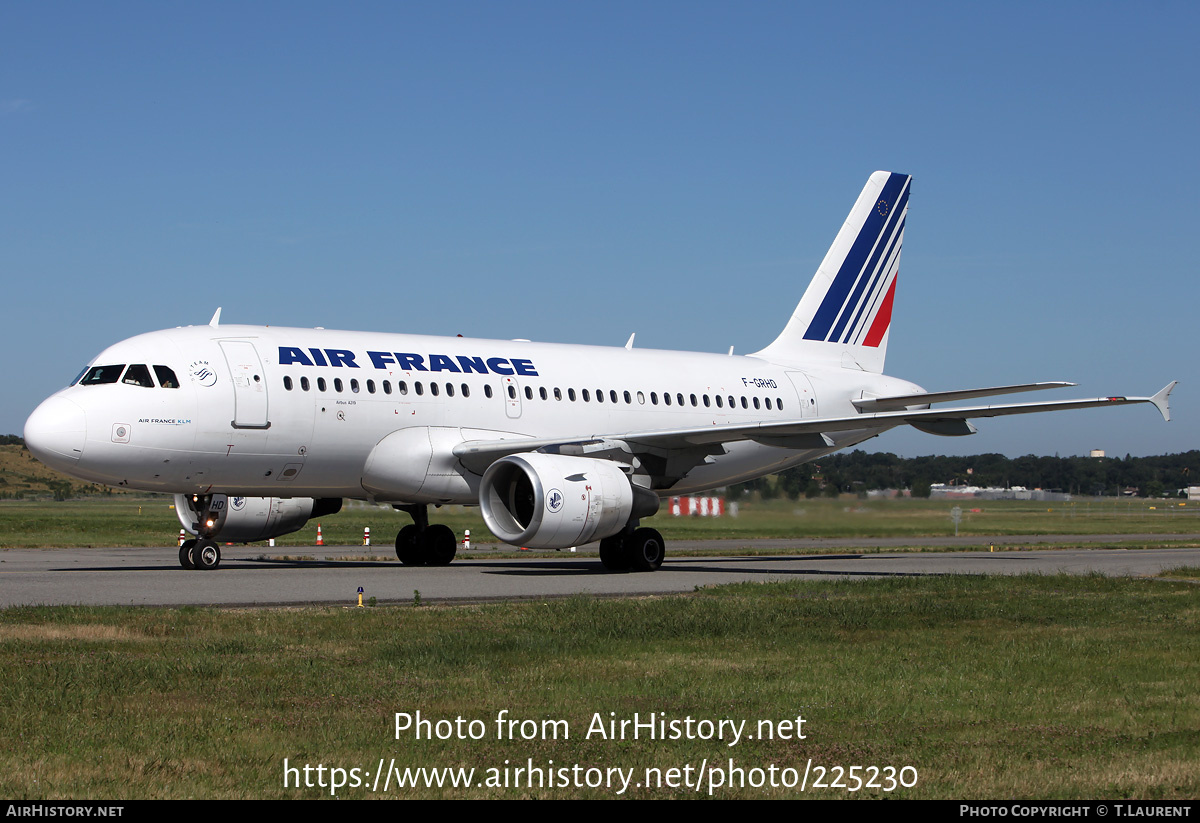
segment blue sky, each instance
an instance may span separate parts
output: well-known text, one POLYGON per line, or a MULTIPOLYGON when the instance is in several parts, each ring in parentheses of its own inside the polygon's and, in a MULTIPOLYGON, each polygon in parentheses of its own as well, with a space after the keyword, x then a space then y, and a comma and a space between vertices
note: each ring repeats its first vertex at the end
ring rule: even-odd
POLYGON ((0 257, 6 301, 0 432, 20 432, 27 414, 106 345, 141 331, 206 322, 219 305, 226 321, 622 345, 632 331, 641 347, 750 352, 770 342, 786 320, 870 171, 883 168, 915 175, 886 371, 937 390, 1039 380, 1074 380, 1082 385, 1054 397, 1148 394, 1179 378, 1169 425, 1148 406, 980 422, 980 434, 958 440, 897 431, 867 445, 899 453, 1157 454, 1199 448, 1195 259, 1200 109, 1194 47, 1200 11, 1195 3, 586 3, 73 3, 9 2, 0 7, 0 257))

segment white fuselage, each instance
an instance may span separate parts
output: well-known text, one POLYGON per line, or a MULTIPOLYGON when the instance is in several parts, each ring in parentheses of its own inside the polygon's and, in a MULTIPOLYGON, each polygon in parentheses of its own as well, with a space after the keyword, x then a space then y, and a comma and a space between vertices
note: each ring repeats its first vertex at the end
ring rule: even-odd
MULTIPOLYGON (((428 429, 442 452, 464 441, 516 438, 582 437, 856 414, 852 398, 921 391, 909 382, 834 365, 785 366, 758 357, 313 329, 246 326, 196 326, 144 334, 113 345, 92 361, 92 366, 140 364, 169 367, 179 387, 167 387, 159 374, 153 385, 76 383, 49 398, 30 420, 39 458, 62 470, 91 481, 148 491, 242 495, 368 498, 391 502, 416 502, 403 494, 364 488, 364 464, 382 438, 404 429, 428 429)), ((659 494, 700 491, 760 476, 866 440, 891 425, 832 434, 833 446, 799 451, 745 441, 726 444, 659 494)), ((466 482, 446 483, 430 502, 476 503, 478 474, 459 468, 466 482)), ((437 468, 416 465, 407 470, 418 473, 437 468)))

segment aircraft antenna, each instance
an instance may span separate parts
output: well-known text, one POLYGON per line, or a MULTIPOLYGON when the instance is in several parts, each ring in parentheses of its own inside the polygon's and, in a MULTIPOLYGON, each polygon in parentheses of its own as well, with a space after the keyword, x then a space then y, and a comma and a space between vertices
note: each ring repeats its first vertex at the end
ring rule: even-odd
POLYGON ((628 350, 632 350, 636 333, 631 333, 630 337, 624 347, 628 350))
POLYGON ((218 307, 209 323, 210 326, 215 328, 219 326, 219 323, 221 311, 221 307, 218 307))

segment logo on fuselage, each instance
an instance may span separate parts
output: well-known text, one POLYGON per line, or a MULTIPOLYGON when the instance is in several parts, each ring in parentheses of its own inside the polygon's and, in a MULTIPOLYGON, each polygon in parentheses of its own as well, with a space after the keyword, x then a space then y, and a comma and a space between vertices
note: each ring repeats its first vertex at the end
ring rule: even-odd
MULTIPOLYGON (((440 372, 535 376, 540 376, 531 360, 522 358, 490 357, 467 355, 425 354, 399 352, 367 351, 366 355, 375 370, 396 370, 410 372, 440 372)), ((344 349, 327 349, 278 346, 278 362, 280 366, 296 365, 314 367, 361 368, 356 351, 344 349)))
POLYGON ((211 369, 207 360, 193 362, 189 367, 189 371, 192 378, 201 385, 206 387, 210 387, 215 384, 217 377, 216 373, 211 369))

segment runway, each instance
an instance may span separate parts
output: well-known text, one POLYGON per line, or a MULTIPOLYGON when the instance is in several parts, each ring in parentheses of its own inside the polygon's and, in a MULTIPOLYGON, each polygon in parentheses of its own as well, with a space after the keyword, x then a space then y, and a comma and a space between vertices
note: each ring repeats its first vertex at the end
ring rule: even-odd
MULTIPOLYGON (((175 550, 138 548, 61 549, 13 549, 0 552, 0 607, 27 605, 158 605, 281 606, 311 604, 355 605, 360 586, 365 599, 383 603, 412 602, 418 591, 422 602, 559 597, 572 595, 629 596, 694 591, 697 587, 736 582, 842 577, 853 578, 898 575, 1058 573, 1151 576, 1169 567, 1200 566, 1200 549, 1012 549, 1025 540, 1042 544, 1072 536, 982 538, 984 545, 995 540, 999 551, 887 552, 890 540, 680 541, 670 546, 665 565, 656 573, 617 573, 604 571, 592 547, 583 547, 578 554, 543 552, 515 559, 461 558, 448 567, 415 568, 401 565, 386 547, 375 548, 376 561, 356 560, 368 551, 360 547, 265 549, 259 546, 223 548, 223 565, 215 571, 186 571, 179 567, 175 550), (807 551, 824 546, 822 554, 736 556, 747 549, 782 548, 791 545, 807 551), (315 556, 310 562, 262 558, 264 551, 315 556), (687 556, 702 548, 728 551, 722 555, 687 556)), ((1086 536, 1090 542, 1189 540, 1199 536, 1142 535, 1086 536)))

